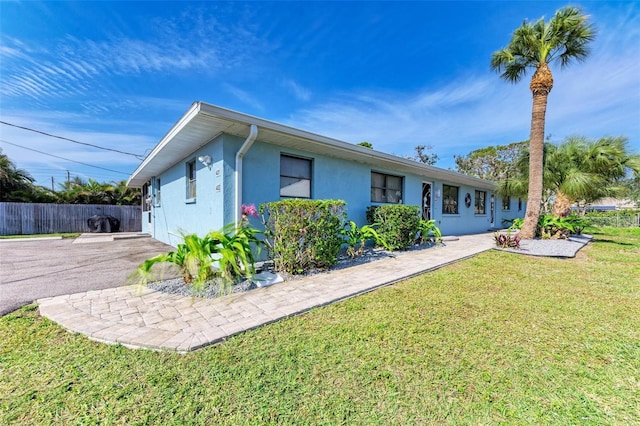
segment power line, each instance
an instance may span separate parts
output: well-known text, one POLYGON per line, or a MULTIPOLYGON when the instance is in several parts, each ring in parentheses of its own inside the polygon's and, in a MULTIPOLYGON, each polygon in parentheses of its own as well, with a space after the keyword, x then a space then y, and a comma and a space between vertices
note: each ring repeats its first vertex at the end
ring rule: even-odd
POLYGON ((88 143, 79 141, 64 137, 51 134, 45 132, 30 128, 21 126, 3 121, 0 121, 0 123, 25 130, 37 133, 51 137, 60 139, 87 146, 90 146, 99 149, 120 153, 121 154, 133 156, 139 159, 144 159, 144 156, 133 153, 128 152, 110 148, 108 148, 88 143))
POLYGON ((63 157, 48 153, 31 148, 26 147, 0 139, 0 142, 4 143, 18 147, 35 152, 57 158, 86 166, 104 170, 111 172, 123 174, 128 176, 130 174, 127 173, 102 167, 89 164, 73 160, 63 157))

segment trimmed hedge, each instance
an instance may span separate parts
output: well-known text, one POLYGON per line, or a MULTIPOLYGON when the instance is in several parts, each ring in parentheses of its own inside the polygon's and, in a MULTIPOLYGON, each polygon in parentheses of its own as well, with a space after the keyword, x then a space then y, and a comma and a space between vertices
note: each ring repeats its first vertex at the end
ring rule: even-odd
POLYGON ((420 228, 420 208, 415 206, 400 204, 371 205, 367 210, 367 221, 375 226, 379 236, 385 241, 390 250, 406 250, 414 244, 418 232, 420 228))
POLYGON ((294 274, 300 274, 310 270, 326 270, 333 266, 337 263, 339 252, 343 242, 340 232, 345 221, 345 202, 341 200, 322 200, 288 199, 260 205, 260 212, 263 216, 265 228, 265 241, 277 271, 282 271, 294 274))

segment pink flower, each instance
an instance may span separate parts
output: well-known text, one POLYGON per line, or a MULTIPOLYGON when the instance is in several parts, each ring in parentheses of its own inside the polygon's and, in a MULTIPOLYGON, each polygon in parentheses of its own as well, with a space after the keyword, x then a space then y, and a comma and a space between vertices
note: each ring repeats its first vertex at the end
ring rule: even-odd
POLYGON ((242 215, 245 217, 251 216, 255 217, 259 217, 256 207, 252 204, 247 204, 249 205, 242 204, 241 208, 242 212, 242 215))

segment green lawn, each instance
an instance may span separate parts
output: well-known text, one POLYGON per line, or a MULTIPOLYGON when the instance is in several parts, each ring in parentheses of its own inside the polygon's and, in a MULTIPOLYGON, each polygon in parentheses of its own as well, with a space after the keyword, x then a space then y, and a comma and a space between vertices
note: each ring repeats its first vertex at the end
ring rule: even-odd
POLYGON ((136 350, 100 344, 69 333, 39 316, 33 306, 0 319, 0 424, 382 424, 544 424, 619 425, 640 424, 640 230, 595 232, 596 241, 582 250, 575 259, 531 258, 495 250, 390 287, 237 336, 222 344, 185 355, 136 350))
POLYGON ((79 233, 55 233, 51 234, 42 234, 20 235, 0 235, 0 239, 11 239, 32 238, 53 237, 72 238, 76 238, 82 234, 79 233))

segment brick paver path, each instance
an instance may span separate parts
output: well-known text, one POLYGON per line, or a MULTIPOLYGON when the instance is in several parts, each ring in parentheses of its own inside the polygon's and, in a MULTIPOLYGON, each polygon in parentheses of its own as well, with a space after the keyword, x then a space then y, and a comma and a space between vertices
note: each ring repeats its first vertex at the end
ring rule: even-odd
POLYGON ((47 298, 38 301, 41 314, 71 331, 83 334, 94 340, 109 343, 118 343, 130 347, 187 352, 222 341, 235 334, 325 305, 376 289, 477 254, 495 247, 491 233, 462 236, 457 240, 445 242, 445 246, 403 253, 395 257, 303 278, 266 287, 213 299, 202 299, 178 296, 135 286, 122 287, 47 298))

